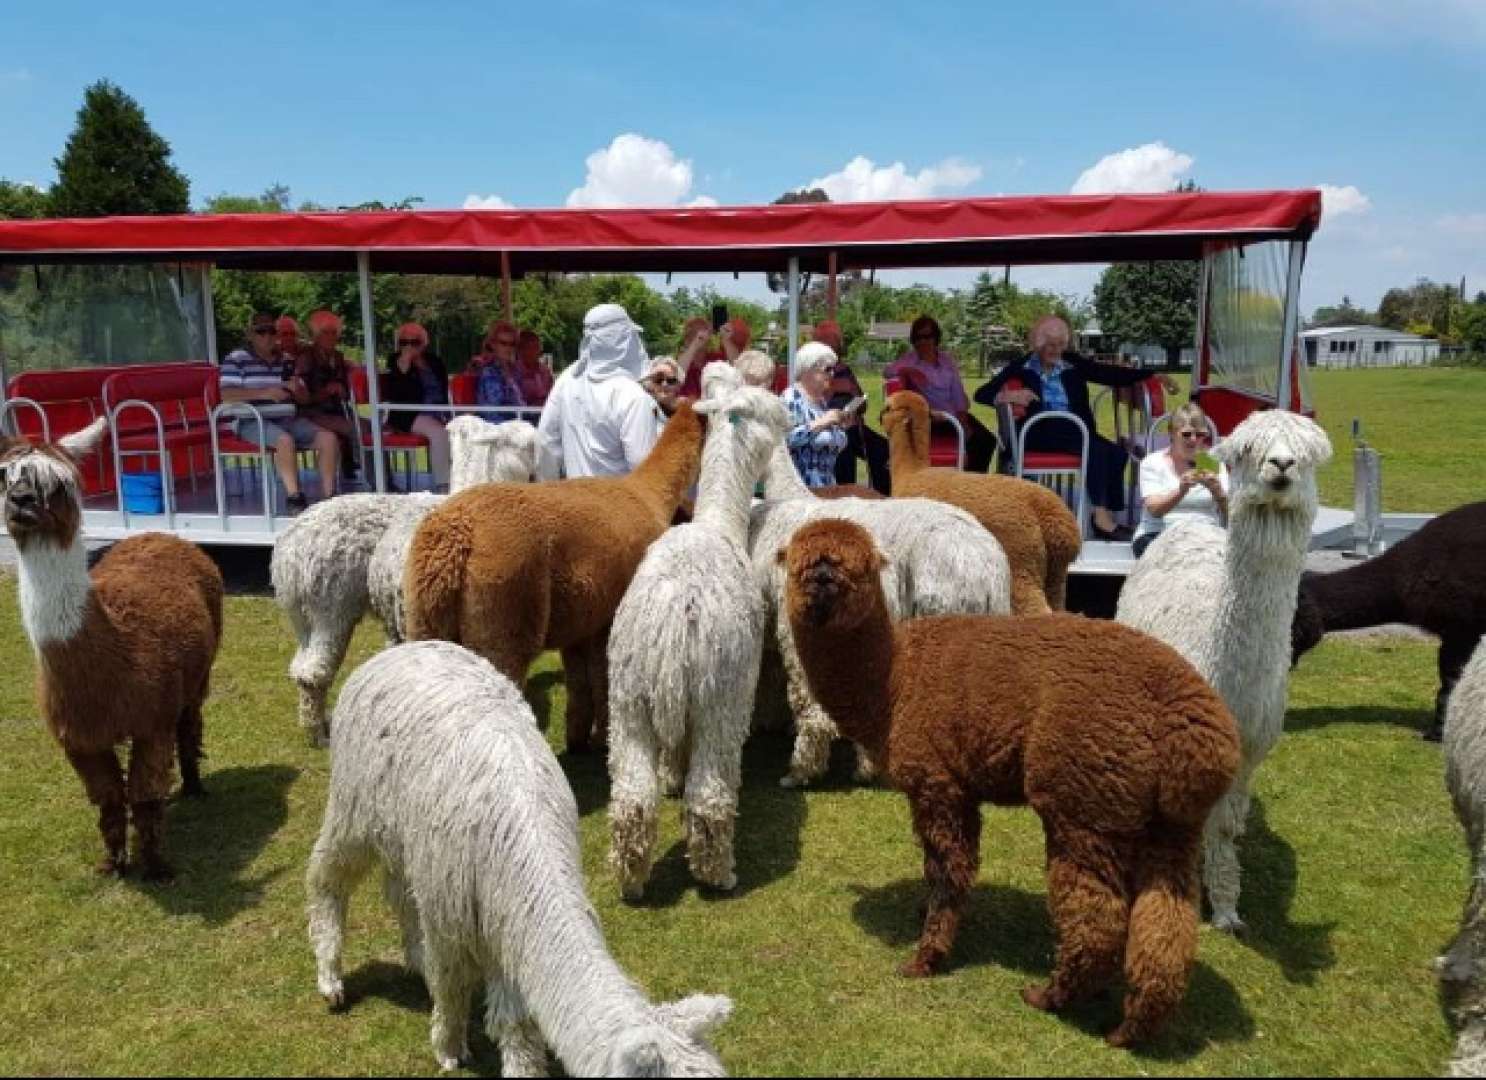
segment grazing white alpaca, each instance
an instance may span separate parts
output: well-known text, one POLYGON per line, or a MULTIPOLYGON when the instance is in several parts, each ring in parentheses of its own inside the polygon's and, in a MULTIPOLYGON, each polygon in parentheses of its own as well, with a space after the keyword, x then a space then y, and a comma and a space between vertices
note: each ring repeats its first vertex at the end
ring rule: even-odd
POLYGON ((1235 933, 1245 929, 1237 910, 1241 875, 1236 843, 1246 824, 1251 776, 1282 734, 1291 657, 1291 631, 1298 585, 1318 504, 1316 470, 1332 456, 1329 440, 1318 425, 1298 414, 1277 410, 1250 415, 1214 452, 1229 468, 1231 487, 1228 530, 1206 522, 1181 522, 1165 530, 1138 561, 1122 590, 1116 618, 1175 647, 1222 696, 1239 725, 1244 761, 1230 791, 1212 812, 1205 832, 1203 878, 1215 927, 1235 933))
MULTIPOLYGON (((696 880, 724 891, 735 886, 733 839, 744 743, 748 734, 766 629, 766 611, 747 556, 749 509, 754 487, 791 424, 781 401, 765 389, 743 388, 697 404, 696 411, 710 417, 702 457, 698 495, 692 522, 671 529, 650 545, 617 610, 609 639, 611 820, 611 858, 625 898, 639 899, 653 866, 663 761, 672 781, 685 771, 685 819, 689 864, 696 880)), ((709 391, 721 384, 704 378, 709 391)))
POLYGON ((1465 830, 1470 857, 1471 877, 1459 932, 1438 965, 1458 1031, 1455 1049, 1448 1071, 1451 1076, 1486 1076, 1486 856, 1486 756, 1486 643, 1477 646, 1449 697, 1443 734, 1446 780, 1458 817, 1465 830))
MULTIPOLYGON (((403 495, 374 493, 346 495, 318 503, 299 516, 275 542, 270 575, 277 601, 289 616, 299 645, 290 665, 290 676, 299 689, 299 722, 317 745, 326 743, 325 702, 352 636, 369 603, 369 567, 378 542, 395 523, 421 520, 443 497, 426 494, 403 495)), ((535 464, 535 429, 521 421, 493 426, 473 416, 461 416, 448 425, 451 450, 451 489, 456 491, 478 483, 497 481, 522 482, 530 480, 535 464)))
POLYGON ((486 1029, 500 1047, 504 1075, 546 1075, 548 1046, 572 1076, 720 1076, 723 1067, 701 1037, 732 1010, 727 998, 700 995, 662 1006, 652 1005, 611 958, 582 880, 575 797, 518 688, 482 658, 451 642, 421 641, 382 651, 351 675, 339 699, 331 732, 332 762, 328 806, 307 874, 309 931, 316 957, 318 990, 333 1007, 345 1004, 341 957, 348 898, 360 878, 380 860, 387 898, 401 920, 407 964, 425 976, 433 1004, 431 1039, 439 1066, 451 1070, 467 1057, 466 1027, 474 991, 483 982, 487 999, 486 1029))

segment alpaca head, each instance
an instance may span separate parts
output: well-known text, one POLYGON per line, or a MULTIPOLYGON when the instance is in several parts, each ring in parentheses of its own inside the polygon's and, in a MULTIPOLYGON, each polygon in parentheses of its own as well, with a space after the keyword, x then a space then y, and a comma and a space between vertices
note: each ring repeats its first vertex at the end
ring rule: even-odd
POLYGON ((742 387, 743 383, 742 375, 734 365, 723 361, 713 361, 704 367, 700 380, 702 401, 707 401, 724 395, 742 387))
POLYGON ((1251 414, 1213 452, 1229 468, 1231 484, 1231 515, 1235 518, 1257 509, 1306 517, 1308 528, 1319 503, 1315 471, 1330 459, 1332 450, 1328 437, 1318 424, 1299 414, 1277 409, 1251 414))
POLYGON ((451 491, 458 491, 482 483, 507 482, 525 483, 532 481, 536 467, 537 447, 536 428, 521 419, 494 425, 474 415, 466 414, 457 417, 447 424, 451 461, 451 491))
POLYGON ((854 629, 875 615, 882 600, 880 576, 887 562, 863 527, 848 520, 827 518, 811 522, 798 529, 777 556, 785 570, 785 596, 789 619, 808 625, 843 630, 854 629))
POLYGON ((727 1073, 706 1040, 707 1035, 731 1016, 733 1002, 725 996, 693 995, 678 1001, 654 1007, 649 1012, 654 1023, 626 1030, 617 1040, 609 1056, 603 1075, 622 1077, 722 1077, 727 1073))
POLYGON ((713 384, 719 395, 697 403, 694 408, 698 414, 708 417, 709 424, 727 423, 732 440, 738 451, 738 457, 751 484, 761 474, 776 446, 781 444, 791 425, 789 414, 782 401, 769 391, 760 388, 739 386, 725 391, 718 382, 713 384))
POLYGON ((81 477, 78 463, 96 449, 107 431, 107 421, 100 418, 84 429, 50 444, 35 446, 23 441, 10 444, 0 456, 0 491, 3 495, 6 528, 19 549, 36 542, 49 542, 61 548, 69 548, 76 539, 81 525, 81 477))
POLYGON ((904 432, 915 458, 927 463, 931 428, 931 413, 927 402, 922 395, 910 390, 904 390, 893 394, 888 400, 880 418, 884 432, 891 441, 898 430, 904 432))

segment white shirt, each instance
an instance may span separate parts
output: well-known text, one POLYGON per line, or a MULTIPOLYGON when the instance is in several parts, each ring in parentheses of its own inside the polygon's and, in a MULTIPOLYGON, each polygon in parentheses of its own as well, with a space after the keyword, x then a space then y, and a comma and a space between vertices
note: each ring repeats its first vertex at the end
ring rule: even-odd
MULTIPOLYGON (((1180 488, 1180 478, 1167 449, 1147 454, 1140 465, 1139 486, 1142 516, 1134 537, 1158 534, 1169 524, 1184 520, 1204 520, 1222 526, 1214 496, 1202 485, 1194 485, 1178 503, 1162 517, 1155 517, 1145 505, 1145 500, 1152 496, 1172 493, 1180 488)), ((1225 466, 1219 462, 1218 471, 1219 486, 1226 496, 1229 490, 1229 477, 1225 466)))

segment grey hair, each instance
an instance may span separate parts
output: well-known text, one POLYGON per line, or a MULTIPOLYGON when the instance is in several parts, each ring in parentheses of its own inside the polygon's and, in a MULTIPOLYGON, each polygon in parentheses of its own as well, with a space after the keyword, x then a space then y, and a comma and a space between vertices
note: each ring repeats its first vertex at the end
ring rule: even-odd
POLYGON ((1033 325, 1029 334, 1029 346, 1034 350, 1041 348, 1048 336, 1047 330, 1055 323, 1062 326, 1066 339, 1071 342, 1072 331, 1067 321, 1057 314, 1049 314, 1041 317, 1033 325))
POLYGON ((835 366, 838 361, 837 354, 829 346, 819 342, 812 342, 800 347, 795 356, 795 378, 812 371, 826 371, 835 366))
POLYGON ((739 354, 735 361, 735 365, 742 377, 745 384, 765 388, 771 387, 773 383, 775 367, 774 361, 764 352, 754 349, 748 349, 739 354))

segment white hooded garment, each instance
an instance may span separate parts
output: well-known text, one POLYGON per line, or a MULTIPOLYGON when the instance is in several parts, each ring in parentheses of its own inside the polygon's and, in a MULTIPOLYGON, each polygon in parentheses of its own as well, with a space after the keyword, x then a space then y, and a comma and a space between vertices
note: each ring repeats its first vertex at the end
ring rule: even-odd
POLYGON ((559 375, 546 402, 538 426, 539 457, 538 472, 540 480, 557 479, 561 472, 568 477, 628 475, 649 453, 659 436, 664 418, 657 404, 639 383, 648 360, 638 329, 619 304, 602 304, 588 311, 584 321, 584 334, 577 363, 559 375))

